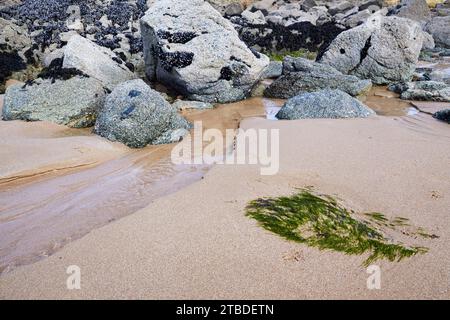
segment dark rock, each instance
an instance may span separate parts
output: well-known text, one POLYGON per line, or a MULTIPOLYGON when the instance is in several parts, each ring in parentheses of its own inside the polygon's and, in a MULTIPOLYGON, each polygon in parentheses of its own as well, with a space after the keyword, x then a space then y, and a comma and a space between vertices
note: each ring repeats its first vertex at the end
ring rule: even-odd
MULTIPOLYGON (((8 78, 12 75, 13 72, 22 70, 26 69, 26 65, 23 59, 19 56, 17 52, 0 52, 0 89, 4 84, 8 78)), ((0 90, 0 94, 2 91, 4 90, 0 90)))
POLYGON ((341 1, 336 4, 331 6, 328 11, 331 15, 335 15, 338 13, 342 13, 347 11, 353 8, 354 6, 351 2, 347 1, 341 1))
POLYGON ((48 67, 44 68, 38 76, 39 78, 46 79, 50 79, 53 83, 57 80, 67 80, 72 78, 76 76, 87 77, 83 72, 74 68, 63 68, 63 58, 57 58, 52 61, 48 67))
POLYGON ((446 110, 441 110, 433 114, 433 117, 439 120, 447 122, 449 125, 450 123, 450 109, 444 109, 446 110))
POLYGON ((346 30, 345 27, 337 25, 332 22, 327 22, 320 25, 314 25, 307 21, 303 21, 286 26, 269 22, 265 25, 259 26, 254 26, 242 25, 237 27, 241 39, 249 46, 268 52, 277 52, 282 50, 291 51, 296 51, 300 49, 307 49, 312 52, 317 52, 322 50, 328 46, 340 33, 346 30))
POLYGON ((358 8, 359 10, 360 11, 365 10, 372 7, 376 6, 380 8, 383 6, 383 1, 381 0, 370 0, 365 2, 364 2, 360 4, 358 8))
POLYGON ((10 21, 0 18, 0 93, 4 93, 4 84, 13 74, 23 70, 24 74, 27 67, 27 63, 33 63, 34 57, 30 49, 31 43, 30 39, 28 36, 26 28, 21 27, 10 21))

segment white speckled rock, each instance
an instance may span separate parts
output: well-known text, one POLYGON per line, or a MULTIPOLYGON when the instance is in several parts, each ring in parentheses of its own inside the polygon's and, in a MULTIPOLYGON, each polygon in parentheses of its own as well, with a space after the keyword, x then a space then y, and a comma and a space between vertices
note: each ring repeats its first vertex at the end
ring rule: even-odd
POLYGON ((382 84, 399 81, 409 81, 414 73, 423 42, 423 33, 419 24, 409 19, 392 16, 388 17, 374 15, 369 21, 362 25, 341 33, 331 44, 321 58, 320 62, 330 65, 344 73, 355 75, 363 79, 370 79, 377 84, 382 84))
POLYGON ((162 0, 154 3, 141 20, 141 29, 143 40, 147 76, 153 80, 158 80, 174 88, 190 99, 207 102, 219 102, 223 103, 240 100, 247 96, 269 62, 266 56, 252 51, 239 39, 238 34, 229 21, 225 19, 209 4, 202 0, 183 1, 175 0, 162 0))

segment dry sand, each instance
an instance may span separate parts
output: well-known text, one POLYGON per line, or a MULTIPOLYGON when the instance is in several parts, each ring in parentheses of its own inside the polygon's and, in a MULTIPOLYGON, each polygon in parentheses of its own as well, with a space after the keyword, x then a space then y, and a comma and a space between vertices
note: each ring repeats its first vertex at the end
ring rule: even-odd
MULTIPOLYGON (((2 162, 0 169, 0 185, 14 181, 23 180, 40 176, 53 174, 59 171, 64 171, 89 167, 99 164, 126 152, 127 148, 118 143, 111 143, 101 138, 90 134, 91 129, 78 130, 46 122, 0 121, 0 158, 2 162)), ((3 104, 3 95, 0 95, 0 114, 3 104)))
POLYGON ((422 113, 411 117, 372 117, 367 119, 329 120, 271 121, 260 118, 250 118, 241 123, 242 128, 280 128, 281 164, 279 175, 261 177, 258 166, 216 165, 203 179, 177 192, 158 199, 142 210, 91 232, 82 238, 69 244, 52 256, 31 265, 21 267, 0 277, 0 298, 174 298, 230 298, 241 299, 276 298, 293 299, 318 298, 450 298, 450 147, 450 127, 422 113), (411 244, 428 247, 430 252, 396 263, 381 261, 382 290, 368 290, 366 286, 367 272, 361 265, 365 257, 318 250, 287 241, 258 227, 255 222, 244 216, 244 207, 249 200, 263 196, 286 195, 303 186, 314 186, 316 191, 338 196, 347 207, 360 211, 379 211, 390 217, 399 216, 409 218, 410 222, 440 236, 436 239, 413 239, 411 244), (81 290, 67 290, 66 285, 66 268, 77 264, 81 269, 81 290))

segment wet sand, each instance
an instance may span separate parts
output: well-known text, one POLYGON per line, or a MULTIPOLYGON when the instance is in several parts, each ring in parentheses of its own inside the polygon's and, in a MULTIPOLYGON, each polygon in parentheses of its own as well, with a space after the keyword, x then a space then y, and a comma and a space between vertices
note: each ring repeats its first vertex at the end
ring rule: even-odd
POLYGON ((82 238, 70 243, 53 255, 36 263, 18 268, 0 277, 0 298, 233 298, 237 299, 282 298, 450 298, 450 220, 448 216, 450 205, 450 148, 450 127, 425 113, 409 116, 372 117, 365 119, 327 120, 270 121, 260 117, 248 118, 241 123, 242 128, 280 128, 280 173, 274 176, 260 176, 258 166, 242 165, 217 165, 205 174, 203 179, 173 193, 157 199, 138 212, 94 230, 82 238), (244 215, 244 207, 249 200, 259 197, 283 195, 305 186, 313 186, 317 191, 337 196, 349 208, 362 212, 380 211, 388 217, 400 216, 410 219, 411 223, 440 236, 436 239, 414 239, 412 244, 428 247, 430 252, 397 263, 379 262, 382 272, 382 290, 366 289, 367 272, 361 265, 365 257, 318 250, 284 240, 262 229, 244 215), (81 268, 81 290, 66 290, 66 267, 76 264, 81 268))
POLYGON ((363 102, 372 109, 379 115, 386 116, 400 116, 417 113, 416 111, 409 101, 407 101, 400 99, 400 95, 388 90, 386 86, 374 86, 369 92, 367 96, 361 98, 362 102, 363 102))
MULTIPOLYGON (((18 266, 34 262, 53 254, 70 242, 83 236, 92 230, 143 208, 159 197, 169 194, 201 179, 210 166, 204 165, 173 165, 170 160, 170 155, 173 145, 159 146, 149 146, 140 150, 129 149, 119 143, 112 143, 91 133, 91 129, 73 129, 45 122, 0 121, 0 156, 4 163, 0 167, 0 272, 8 272, 18 266)), ((237 129, 242 118, 252 116, 264 117, 268 100, 255 98, 240 103, 218 106, 213 110, 188 110, 183 113, 191 121, 202 120, 204 128, 237 129)), ((268 105, 280 103, 276 101, 268 105)))

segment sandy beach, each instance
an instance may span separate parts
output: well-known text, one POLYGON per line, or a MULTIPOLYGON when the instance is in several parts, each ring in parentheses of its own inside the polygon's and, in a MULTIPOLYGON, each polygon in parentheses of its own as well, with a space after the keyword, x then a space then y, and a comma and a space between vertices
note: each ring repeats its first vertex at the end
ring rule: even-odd
MULTIPOLYGON (((85 300, 110 299, 135 300, 242 300, 228 309, 229 315, 266 314, 272 305, 245 305, 245 300, 413 299, 450 300, 450 2, 442 0, 189 0, 74 1, 70 0, 1 0, 0 13, 0 300, 85 300)), ((219 311, 202 306, 185 309, 187 302, 176 302, 184 306, 175 314, 208 316, 219 311)))
POLYGON ((365 119, 327 120, 270 121, 259 117, 244 119, 241 128, 280 128, 280 173, 274 176, 261 176, 257 166, 241 165, 217 165, 205 174, 204 178, 179 191, 156 200, 142 210, 91 232, 82 238, 67 245, 55 254, 34 264, 18 268, 0 277, 0 297, 4 299, 81 298, 197 299, 252 299, 397 298, 441 299, 450 297, 449 250, 450 221, 448 217, 450 181, 448 166, 450 159, 450 132, 447 124, 434 120, 431 116, 421 113, 414 116, 388 117, 376 116, 365 119), (291 194, 298 187, 313 186, 316 191, 336 196, 346 206, 358 212, 382 211, 387 217, 401 216, 437 235, 438 239, 413 239, 414 244, 430 248, 428 253, 396 262, 378 261, 382 271, 382 290, 368 290, 366 286, 367 273, 362 264, 364 257, 319 250, 285 240, 262 229, 243 214, 248 201, 259 197, 291 194), (81 266, 81 290, 67 290, 66 285, 66 268, 70 265, 81 266))

